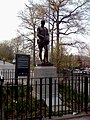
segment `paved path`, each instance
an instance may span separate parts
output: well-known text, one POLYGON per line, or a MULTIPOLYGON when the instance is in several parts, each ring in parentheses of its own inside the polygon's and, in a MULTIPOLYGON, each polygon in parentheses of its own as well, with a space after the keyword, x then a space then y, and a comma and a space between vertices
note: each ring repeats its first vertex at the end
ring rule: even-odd
POLYGON ((86 117, 82 117, 78 118, 66 119, 67 120, 90 120, 90 116, 86 117))
MULTIPOLYGON (((71 115, 73 114, 69 115, 65 115, 60 117, 56 116, 57 117, 53 116, 55 117, 51 117, 51 120, 86 120, 90 120, 90 112, 88 112, 88 114, 84 112, 81 113, 77 115, 71 115)), ((49 118, 44 118, 41 120, 50 120, 49 118)))
MULTIPOLYGON (((86 116, 82 117, 72 118, 55 118, 55 117, 51 119, 52 120, 90 120, 90 116, 86 116)), ((43 120, 51 120, 49 118, 43 118, 45 119, 41 119, 43 120)))

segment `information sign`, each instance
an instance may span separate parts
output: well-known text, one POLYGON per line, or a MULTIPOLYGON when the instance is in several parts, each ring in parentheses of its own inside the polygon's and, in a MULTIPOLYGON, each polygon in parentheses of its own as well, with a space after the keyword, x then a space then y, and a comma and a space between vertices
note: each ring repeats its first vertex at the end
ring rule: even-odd
POLYGON ((16 54, 16 71, 15 69, 17 76, 27 76, 29 74, 30 70, 30 55, 20 54, 16 54))

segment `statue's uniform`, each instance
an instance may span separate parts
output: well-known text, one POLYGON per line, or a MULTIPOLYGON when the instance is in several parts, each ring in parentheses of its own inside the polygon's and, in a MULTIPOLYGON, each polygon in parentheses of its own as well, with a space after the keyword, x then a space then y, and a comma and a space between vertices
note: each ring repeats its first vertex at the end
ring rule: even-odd
POLYGON ((49 38, 48 29, 46 27, 42 28, 43 27, 38 27, 38 29, 37 29, 39 40, 38 38, 37 42, 39 46, 40 49, 40 47, 43 48, 44 46, 49 44, 49 38))
POLYGON ((39 39, 37 40, 39 51, 39 57, 41 61, 42 62, 47 63, 48 61, 48 51, 49 37, 48 30, 45 26, 44 28, 45 22, 43 19, 41 22, 41 27, 38 27, 37 30, 37 35, 39 39), (42 61, 42 50, 44 47, 44 58, 42 61))

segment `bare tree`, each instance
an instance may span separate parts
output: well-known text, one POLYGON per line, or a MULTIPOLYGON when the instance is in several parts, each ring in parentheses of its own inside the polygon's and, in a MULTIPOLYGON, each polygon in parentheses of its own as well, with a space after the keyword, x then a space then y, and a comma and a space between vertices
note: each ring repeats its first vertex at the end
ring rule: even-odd
MULTIPOLYGON (((36 31, 37 25, 42 17, 46 17, 47 20, 50 19, 50 24, 51 42, 51 51, 52 55, 50 56, 53 56, 53 41, 55 40, 57 43, 57 53, 56 51, 57 57, 57 63, 60 58, 59 53, 59 44, 62 43, 61 38, 62 38, 71 34, 77 34, 81 33, 85 34, 87 29, 87 25, 89 8, 90 2, 87 0, 75 0, 77 1, 71 0, 47 0, 41 4, 34 4, 29 0, 30 4, 28 5, 26 5, 26 11, 20 13, 19 17, 22 19, 22 27, 25 27, 27 29, 26 33, 28 34, 23 34, 23 35, 29 42, 27 46, 31 49, 33 48, 33 59, 34 63, 32 64, 35 64, 35 47, 36 31), (49 11, 47 10, 48 8, 48 4, 50 1, 50 14, 49 11), (29 44, 30 46, 30 47, 28 46, 29 44)), ((72 43, 71 45, 73 46, 72 43)), ((57 66, 58 68, 58 63, 57 66)))
POLYGON ((12 62, 12 61, 14 57, 13 47, 10 43, 10 41, 5 41, 2 43, 0 43, 0 59, 3 59, 3 57, 6 61, 11 62, 12 62))
POLYGON ((14 54, 24 53, 23 44, 23 40, 22 36, 18 36, 15 38, 11 39, 10 43, 13 48, 14 54))
POLYGON ((41 15, 41 18, 44 14, 45 16, 45 12, 43 8, 43 7, 37 4, 34 5, 32 1, 30 0, 29 3, 29 5, 26 4, 25 7, 25 11, 21 11, 19 14, 20 19, 21 17, 22 22, 21 27, 24 28, 24 31, 26 30, 26 32, 27 33, 19 31, 20 34, 24 37, 24 41, 26 41, 24 46, 25 46, 29 53, 32 53, 29 51, 33 51, 33 55, 30 57, 33 57, 33 64, 35 67, 35 60, 36 46, 37 46, 36 43, 37 35, 36 37, 36 33, 37 25, 39 24, 38 20, 39 22, 40 18, 41 15), (39 13, 40 15, 40 16, 39 17, 39 13))

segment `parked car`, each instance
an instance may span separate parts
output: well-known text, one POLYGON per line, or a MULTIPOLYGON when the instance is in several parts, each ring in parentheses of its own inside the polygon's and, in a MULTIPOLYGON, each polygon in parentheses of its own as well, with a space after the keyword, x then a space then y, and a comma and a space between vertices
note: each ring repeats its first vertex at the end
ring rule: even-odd
POLYGON ((90 68, 84 68, 83 70, 82 68, 82 73, 85 74, 90 74, 90 68))
POLYGON ((74 68, 73 73, 78 74, 82 73, 83 72, 79 69, 75 69, 74 68))

